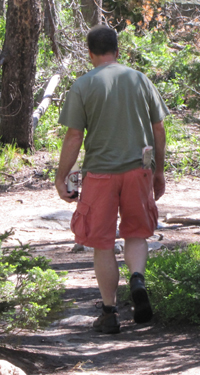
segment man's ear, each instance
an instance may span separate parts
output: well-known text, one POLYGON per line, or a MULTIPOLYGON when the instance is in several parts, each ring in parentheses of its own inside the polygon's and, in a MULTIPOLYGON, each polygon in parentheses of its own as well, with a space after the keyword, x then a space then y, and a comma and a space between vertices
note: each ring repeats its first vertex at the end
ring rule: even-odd
POLYGON ((92 61, 93 59, 93 54, 89 49, 88 52, 91 59, 92 61))
POLYGON ((95 67, 96 67, 96 58, 95 57, 96 55, 89 50, 88 50, 92 65, 95 67))
POLYGON ((119 56, 119 48, 117 48, 116 53, 116 60, 119 56))

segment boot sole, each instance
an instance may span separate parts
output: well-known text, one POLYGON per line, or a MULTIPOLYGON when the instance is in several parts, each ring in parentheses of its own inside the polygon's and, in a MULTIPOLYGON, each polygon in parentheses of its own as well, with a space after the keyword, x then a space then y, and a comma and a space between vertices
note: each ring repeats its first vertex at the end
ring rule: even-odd
POLYGON ((120 333, 120 326, 108 327, 109 326, 94 327, 93 325, 93 329, 97 332, 101 332, 107 334, 111 334, 120 333))
POLYGON ((144 288, 139 288, 132 292, 132 297, 134 304, 134 309, 135 307, 134 314, 134 321, 137 323, 145 323, 150 321, 153 315, 152 309, 150 304, 146 289, 144 288))

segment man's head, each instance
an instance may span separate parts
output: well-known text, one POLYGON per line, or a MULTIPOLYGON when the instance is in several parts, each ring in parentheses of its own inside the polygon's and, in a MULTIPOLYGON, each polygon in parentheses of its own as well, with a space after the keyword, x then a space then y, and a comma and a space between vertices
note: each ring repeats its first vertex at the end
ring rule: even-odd
POLYGON ((117 38, 117 34, 114 30, 109 28, 109 27, 102 25, 97 25, 92 28, 88 34, 87 39, 88 47, 90 51, 94 54, 98 56, 103 55, 107 55, 105 54, 111 53, 115 54, 118 50, 117 38))

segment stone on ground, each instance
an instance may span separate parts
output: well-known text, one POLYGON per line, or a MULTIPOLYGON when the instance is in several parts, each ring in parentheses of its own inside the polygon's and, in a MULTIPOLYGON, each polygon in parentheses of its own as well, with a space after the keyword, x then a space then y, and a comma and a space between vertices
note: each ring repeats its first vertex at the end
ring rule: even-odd
POLYGON ((9 362, 5 360, 0 360, 0 375, 26 375, 25 372, 18 367, 15 366, 9 362))

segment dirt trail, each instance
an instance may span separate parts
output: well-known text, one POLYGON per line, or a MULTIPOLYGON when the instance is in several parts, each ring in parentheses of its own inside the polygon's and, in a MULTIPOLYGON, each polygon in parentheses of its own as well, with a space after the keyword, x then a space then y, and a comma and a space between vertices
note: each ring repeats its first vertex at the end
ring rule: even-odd
MULTIPOLYGON (((9 360, 24 370, 28 375, 39 374, 85 374, 89 375, 116 374, 166 375, 171 374, 196 375, 200 373, 200 354, 199 331, 196 327, 178 327, 164 328, 153 321, 149 324, 137 325, 133 322, 130 305, 120 301, 120 295, 123 291, 125 281, 121 278, 119 290, 119 307, 122 331, 118 335, 104 335, 94 332, 91 327, 94 317, 100 313, 95 307, 95 303, 100 297, 93 269, 93 250, 75 253, 71 251, 74 245, 73 238, 69 225, 72 212, 75 206, 62 202, 57 195, 55 188, 51 186, 45 189, 32 189, 23 187, 23 190, 4 192, 0 197, 1 215, 0 219, 1 233, 13 227, 15 232, 4 245, 14 246, 18 243, 18 239, 23 243, 30 243, 35 253, 44 255, 52 259, 52 267, 56 270, 68 270, 68 279, 65 297, 66 301, 74 300, 73 306, 66 310, 63 318, 59 321, 55 321, 48 329, 32 334, 27 332, 11 338, 7 337, 1 337, 1 343, 6 345, 0 348, 0 358, 9 360)), ((179 183, 168 179, 166 194, 158 201, 160 227, 156 232, 157 237, 150 239, 150 244, 157 241, 158 237, 164 237, 158 242, 164 246, 172 247, 177 243, 183 243, 199 241, 200 237, 200 230, 199 226, 184 227, 180 225, 169 225, 164 227, 163 219, 167 213, 183 215, 198 218, 200 217, 200 198, 199 179, 184 178, 179 183)), ((119 253, 117 257, 119 265, 123 264, 123 253, 119 253)))

